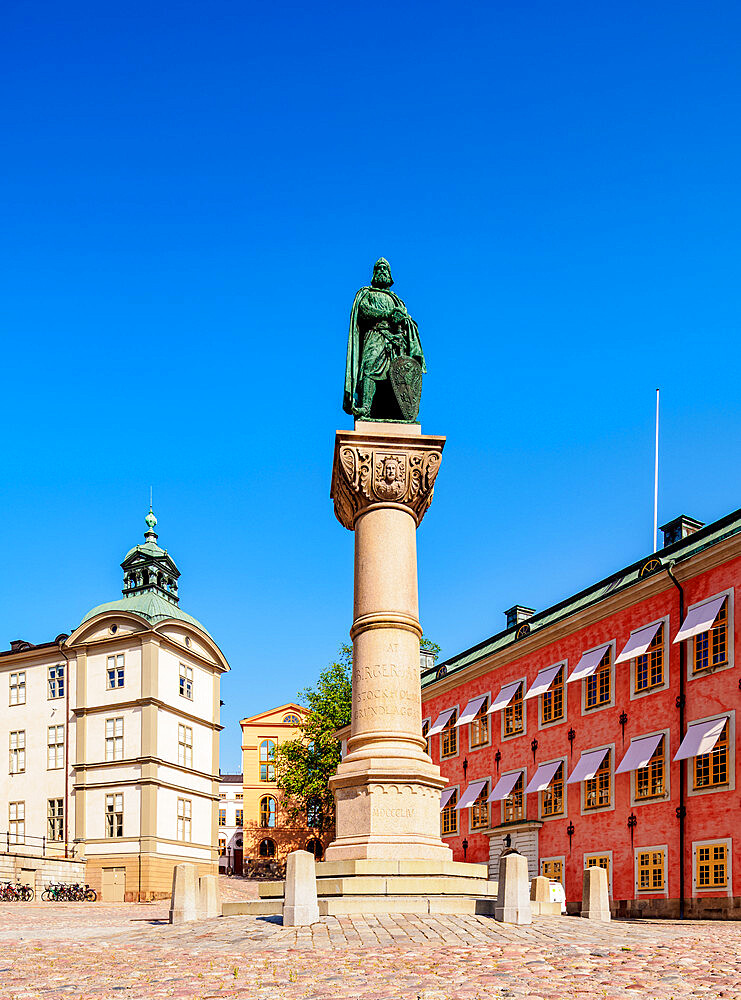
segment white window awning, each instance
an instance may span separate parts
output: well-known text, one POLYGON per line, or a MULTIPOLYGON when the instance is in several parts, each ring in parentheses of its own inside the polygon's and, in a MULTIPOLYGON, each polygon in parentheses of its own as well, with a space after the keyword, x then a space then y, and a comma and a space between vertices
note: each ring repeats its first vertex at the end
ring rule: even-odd
POLYGON ((491 802, 498 801, 508 797, 512 792, 519 779, 524 772, 521 769, 500 778, 486 801, 491 802))
POLYGON ((676 643, 709 630, 712 626, 726 599, 725 595, 713 599, 699 606, 691 608, 672 643, 676 643))
POLYGON ((450 708, 442 711, 438 716, 434 724, 428 732, 427 735, 428 738, 441 732, 445 727, 453 716, 455 709, 450 708))
POLYGON ((474 698, 469 701, 459 719, 456 721, 455 726, 459 727, 471 722, 476 716, 486 700, 486 695, 474 698))
POLYGON ((449 787, 442 790, 441 794, 440 807, 441 812, 446 806, 455 792, 454 788, 449 787))
POLYGON ((531 699, 545 693, 550 687, 562 666, 562 664, 558 664, 539 671, 533 684, 529 689, 525 696, 525 700, 531 699))
POLYGON ((724 718, 690 725, 684 738, 673 760, 681 760, 708 753, 712 750, 720 737, 728 719, 724 718))
POLYGON ((550 785, 562 763, 561 761, 556 761, 540 765, 527 787, 525 791, 527 793, 544 791, 550 785))
POLYGON ((458 810, 471 807, 478 798, 481 792, 487 784, 487 780, 479 780, 470 783, 459 801, 455 807, 458 810))
POLYGON ((628 750, 620 764, 616 769, 616 774, 630 771, 647 766, 662 738, 662 734, 644 737, 632 740, 628 750))
POLYGON ((487 714, 490 714, 497 710, 503 709, 508 706, 514 697, 523 682, 519 680, 502 687, 499 693, 488 710, 487 714))
POLYGON ((661 626, 661 621, 641 628, 632 632, 625 646, 615 661, 617 664, 645 654, 661 626))
POLYGON ((578 762, 572 773, 567 780, 567 784, 572 784, 593 778, 603 761, 608 752, 608 748, 598 749, 600 750, 587 751, 583 751, 578 762))
POLYGON ((605 653, 609 648, 610 644, 608 643, 584 654, 581 658, 575 669, 568 678, 568 683, 583 679, 594 674, 605 653))

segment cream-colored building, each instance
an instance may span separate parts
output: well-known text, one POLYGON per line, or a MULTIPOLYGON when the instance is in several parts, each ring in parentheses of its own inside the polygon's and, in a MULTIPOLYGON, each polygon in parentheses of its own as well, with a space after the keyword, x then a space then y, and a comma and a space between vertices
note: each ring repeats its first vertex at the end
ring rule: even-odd
POLYGON ((178 570, 170 555, 157 544, 156 519, 150 510, 144 544, 133 547, 123 561, 124 579, 123 598, 92 609, 72 633, 38 646, 18 641, 0 655, 0 732, 8 732, 9 774, 0 778, 0 819, 5 811, 7 852, 54 854, 86 859, 86 879, 107 898, 149 899, 170 895, 173 864, 191 860, 205 873, 217 871, 218 843, 220 677, 230 666, 205 627, 180 609, 177 591, 178 570))
POLYGON ((220 774, 219 787, 218 841, 219 851, 219 869, 221 873, 241 873, 243 854, 243 817, 244 813, 243 792, 243 776, 240 772, 230 774, 220 774))

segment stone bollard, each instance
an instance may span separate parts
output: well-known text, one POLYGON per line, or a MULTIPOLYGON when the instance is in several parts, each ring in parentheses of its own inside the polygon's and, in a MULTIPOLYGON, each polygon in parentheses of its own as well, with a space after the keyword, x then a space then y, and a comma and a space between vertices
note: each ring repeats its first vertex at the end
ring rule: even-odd
POLYGON ((319 920, 316 879, 315 861, 314 854, 300 850, 288 854, 285 887, 285 900, 283 910, 283 926, 299 926, 311 924, 319 920))
POLYGON ((198 918, 197 905, 197 870, 195 864, 183 863, 175 866, 173 872, 171 903, 169 914, 169 923, 176 924, 193 921, 198 918))
POLYGON ((499 867, 498 893, 495 908, 495 920, 515 924, 532 924, 532 914, 529 896, 529 883, 527 859, 516 851, 502 856, 499 867))
POLYGON ((557 915, 560 911, 560 906, 552 902, 551 892, 550 879, 544 876, 537 876, 530 882, 530 892, 531 910, 532 914, 543 915, 549 915, 553 914, 557 915))
POLYGON ((207 875, 199 877, 198 888, 197 909, 198 919, 204 919, 217 917, 222 915, 218 876, 214 875, 207 875))
POLYGON ((594 866, 585 869, 583 876, 583 888, 581 916, 590 920, 611 921, 611 916, 607 872, 601 867, 594 866))

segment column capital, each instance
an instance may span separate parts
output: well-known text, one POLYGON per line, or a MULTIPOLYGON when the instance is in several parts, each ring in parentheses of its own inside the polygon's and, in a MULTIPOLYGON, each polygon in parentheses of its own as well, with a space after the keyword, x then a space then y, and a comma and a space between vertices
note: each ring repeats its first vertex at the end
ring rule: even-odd
POLYGON ((336 432, 331 491, 336 517, 344 527, 353 531, 358 517, 372 507, 389 506, 404 508, 419 525, 432 500, 435 481, 441 460, 445 437, 422 435, 416 426, 411 434, 409 425, 402 425, 405 431, 397 432, 393 424, 373 424, 366 421, 360 430, 336 432))

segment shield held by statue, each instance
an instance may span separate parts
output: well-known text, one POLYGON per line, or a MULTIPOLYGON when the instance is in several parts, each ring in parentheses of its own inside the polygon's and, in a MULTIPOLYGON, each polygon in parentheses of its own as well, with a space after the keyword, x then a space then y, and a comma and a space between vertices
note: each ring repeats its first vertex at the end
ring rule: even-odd
POLYGON ((389 377, 395 396, 404 419, 408 421, 416 420, 420 405, 423 373, 420 364, 413 358, 402 355, 392 360, 390 366, 389 377))

